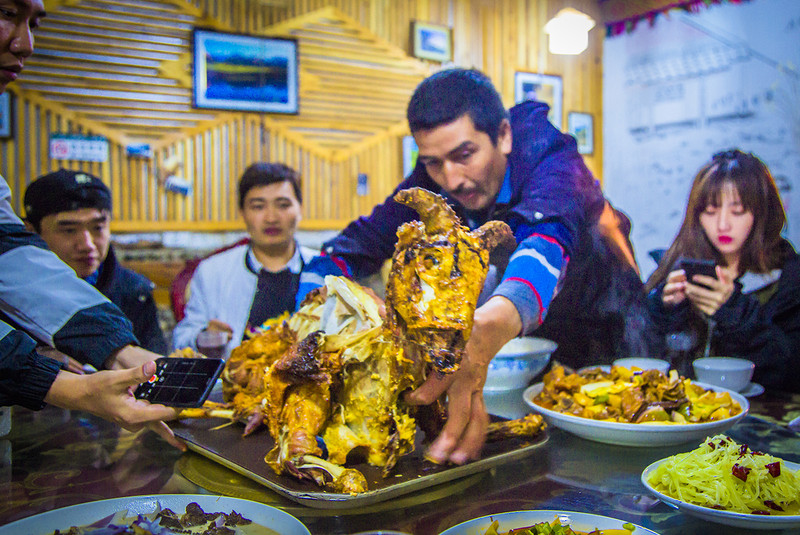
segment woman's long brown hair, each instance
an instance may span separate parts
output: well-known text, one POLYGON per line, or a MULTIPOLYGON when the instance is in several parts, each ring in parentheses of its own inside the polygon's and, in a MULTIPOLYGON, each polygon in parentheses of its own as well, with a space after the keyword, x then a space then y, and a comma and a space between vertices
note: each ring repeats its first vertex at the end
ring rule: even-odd
POLYGON ((738 192, 743 208, 753 214, 753 227, 742 247, 739 264, 740 273, 747 271, 765 273, 781 265, 781 232, 787 220, 775 182, 767 166, 753 154, 735 149, 715 154, 710 162, 703 166, 694 178, 684 219, 676 238, 645 285, 648 292, 664 281, 678 259, 682 256, 715 260, 718 265, 726 265, 726 261, 708 239, 699 221, 700 214, 710 205, 719 207, 723 190, 729 183, 738 192))

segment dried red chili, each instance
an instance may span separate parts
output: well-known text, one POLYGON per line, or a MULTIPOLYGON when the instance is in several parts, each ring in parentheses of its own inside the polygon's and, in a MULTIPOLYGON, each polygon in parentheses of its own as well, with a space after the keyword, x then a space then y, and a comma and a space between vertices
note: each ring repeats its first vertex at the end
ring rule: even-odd
POLYGON ((765 466, 768 470, 770 474, 772 477, 776 477, 780 476, 781 473, 780 462, 776 462, 765 464, 765 466))
POLYGON ((735 463, 732 468, 732 474, 736 477, 745 482, 749 473, 752 469, 745 467, 743 467, 735 463))

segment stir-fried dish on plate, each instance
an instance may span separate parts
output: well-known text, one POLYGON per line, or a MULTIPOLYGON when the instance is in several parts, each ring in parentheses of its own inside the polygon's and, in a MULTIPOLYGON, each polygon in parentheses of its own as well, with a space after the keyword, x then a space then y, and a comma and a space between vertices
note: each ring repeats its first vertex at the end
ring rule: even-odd
POLYGON ((585 369, 575 373, 567 373, 563 366, 555 366, 543 377, 543 390, 532 400, 536 405, 560 413, 607 422, 660 424, 690 424, 717 421, 732 417, 742 412, 741 406, 726 392, 717 392, 703 387, 679 375, 672 369, 667 375, 657 370, 644 370, 614 366, 608 371, 598 368, 585 369))
POLYGON ((184 513, 158 507, 152 514, 130 514, 127 510, 119 511, 108 517, 83 526, 72 526, 64 530, 56 530, 53 535, 170 535, 176 534, 197 535, 215 534, 238 535, 277 535, 275 531, 255 523, 235 511, 227 513, 219 512, 206 512, 195 502, 188 504, 184 513))
POLYGON ((560 520, 557 519, 552 522, 543 522, 528 526, 512 529, 509 531, 498 532, 499 521, 494 521, 490 527, 484 533, 484 535, 632 535, 636 528, 633 524, 623 524, 623 529, 596 529, 592 531, 578 531, 574 530, 567 524, 561 524, 560 520))

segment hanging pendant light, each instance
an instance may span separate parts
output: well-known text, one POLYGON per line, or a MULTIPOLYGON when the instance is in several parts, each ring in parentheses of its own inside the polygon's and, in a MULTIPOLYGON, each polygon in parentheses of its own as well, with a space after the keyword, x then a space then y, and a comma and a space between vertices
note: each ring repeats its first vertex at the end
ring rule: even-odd
POLYGON ((588 47, 588 33, 595 25, 595 21, 589 16, 573 8, 563 8, 544 27, 545 32, 549 35, 549 51, 553 54, 565 54, 578 55, 588 47))

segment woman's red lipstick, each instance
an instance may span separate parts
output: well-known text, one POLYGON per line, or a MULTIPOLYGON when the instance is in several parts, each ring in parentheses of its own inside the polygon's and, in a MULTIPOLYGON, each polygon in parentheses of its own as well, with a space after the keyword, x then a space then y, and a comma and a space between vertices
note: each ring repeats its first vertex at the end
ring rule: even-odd
POLYGON ((723 235, 718 237, 719 242, 723 244, 728 244, 732 242, 733 241, 732 237, 723 235))

